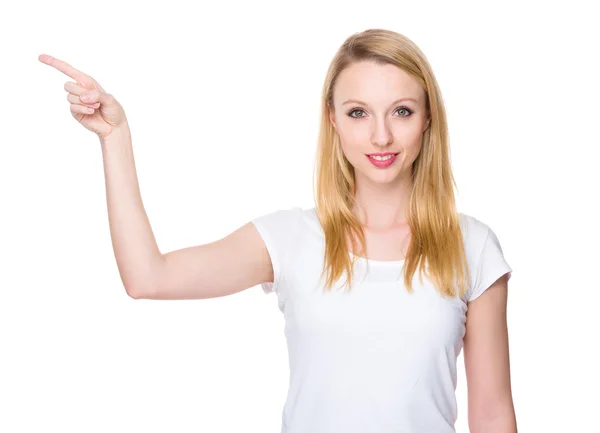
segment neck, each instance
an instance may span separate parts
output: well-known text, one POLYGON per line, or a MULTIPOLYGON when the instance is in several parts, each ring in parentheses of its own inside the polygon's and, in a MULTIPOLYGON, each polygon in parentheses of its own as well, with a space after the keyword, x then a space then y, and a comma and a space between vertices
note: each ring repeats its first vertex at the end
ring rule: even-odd
POLYGON ((375 183, 369 180, 361 179, 356 184, 355 200, 357 205, 353 210, 359 221, 365 228, 379 230, 398 228, 406 225, 409 206, 409 200, 412 189, 412 183, 411 179, 403 178, 394 183, 387 184, 375 183))

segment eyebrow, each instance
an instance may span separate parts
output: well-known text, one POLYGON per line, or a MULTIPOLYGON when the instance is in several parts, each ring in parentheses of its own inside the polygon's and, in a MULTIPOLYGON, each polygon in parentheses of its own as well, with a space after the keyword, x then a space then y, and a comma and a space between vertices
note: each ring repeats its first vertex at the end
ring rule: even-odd
MULTIPOLYGON (((342 105, 344 105, 350 103, 355 103, 363 105, 368 106, 368 104, 362 101, 353 99, 350 99, 345 101, 342 105)), ((407 100, 414 101, 412 102, 419 103, 416 99, 408 97, 404 97, 396 100, 390 105, 394 105, 402 101, 407 100)))

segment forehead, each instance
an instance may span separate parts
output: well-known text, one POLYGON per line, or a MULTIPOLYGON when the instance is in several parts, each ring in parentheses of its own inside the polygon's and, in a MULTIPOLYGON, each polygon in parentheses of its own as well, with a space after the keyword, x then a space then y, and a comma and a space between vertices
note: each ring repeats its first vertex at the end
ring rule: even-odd
POLYGON ((378 64, 372 61, 362 61, 351 65, 342 71, 339 75, 333 91, 334 103, 341 103, 349 98, 356 99, 375 104, 379 102, 384 104, 402 97, 412 97, 420 101, 424 96, 424 91, 421 86, 415 79, 402 69, 390 64, 378 64))

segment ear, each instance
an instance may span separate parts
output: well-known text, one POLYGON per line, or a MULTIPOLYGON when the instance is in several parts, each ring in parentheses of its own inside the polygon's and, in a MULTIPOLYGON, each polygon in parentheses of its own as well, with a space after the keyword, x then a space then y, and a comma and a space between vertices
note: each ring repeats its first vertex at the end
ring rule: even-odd
POLYGON ((335 130, 337 131, 337 126, 335 122, 335 113, 330 108, 329 113, 329 119, 335 130))

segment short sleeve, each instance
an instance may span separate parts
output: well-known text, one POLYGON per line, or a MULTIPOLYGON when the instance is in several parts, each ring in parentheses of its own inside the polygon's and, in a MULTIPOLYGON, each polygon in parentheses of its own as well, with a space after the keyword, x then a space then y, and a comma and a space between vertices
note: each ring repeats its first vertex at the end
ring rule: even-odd
POLYGON ((280 289, 285 271, 286 258, 293 246, 293 238, 297 231, 298 224, 302 213, 302 209, 298 207, 277 210, 253 219, 252 222, 263 240, 270 256, 273 268, 274 281, 261 283, 261 286, 265 294, 277 293, 280 289))
POLYGON ((508 279, 510 279, 512 271, 505 258, 498 238, 492 229, 488 227, 482 249, 477 260, 472 281, 472 285, 467 296, 467 303, 477 298, 483 293, 499 278, 508 272, 508 279))

